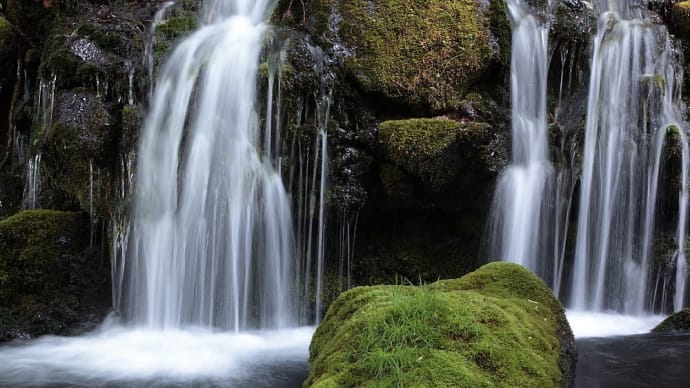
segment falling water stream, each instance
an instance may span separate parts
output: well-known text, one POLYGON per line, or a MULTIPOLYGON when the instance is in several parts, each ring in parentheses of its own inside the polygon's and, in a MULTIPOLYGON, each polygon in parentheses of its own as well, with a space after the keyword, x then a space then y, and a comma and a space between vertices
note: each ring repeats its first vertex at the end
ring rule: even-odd
MULTIPOLYGON (((520 263, 536 272, 553 288, 557 296, 569 297, 570 319, 592 323, 591 314, 625 314, 635 316, 645 323, 653 311, 666 311, 666 298, 671 298, 673 309, 678 310, 685 305, 687 270, 686 254, 689 157, 687 127, 681 113, 683 107, 680 95, 682 72, 673 51, 672 43, 665 26, 653 22, 638 1, 598 1, 600 17, 593 48, 585 137, 583 146, 576 237, 568 241, 568 218, 574 182, 567 171, 555 171, 549 160, 546 106, 547 52, 551 2, 542 11, 521 0, 507 0, 508 12, 513 28, 513 47, 511 75, 513 154, 511 163, 500 176, 492 205, 489 230, 490 258, 520 263), (664 277, 664 284, 676 290, 658 299, 652 292, 654 252, 664 149, 677 146, 681 159, 677 213, 676 252, 670 265, 676 275, 664 277), (574 258, 565 264, 566 244, 574 244, 574 258), (668 134, 677 135, 677 144, 669 140, 668 134)), ((634 325, 622 329, 637 332, 634 325)))
POLYGON ((553 179, 553 167, 549 159, 548 146, 548 132, 546 103, 548 59, 548 44, 549 18, 544 18, 537 14, 524 1, 507 1, 508 13, 513 29, 512 46, 521 48, 512 52, 511 67, 512 143, 512 163, 500 174, 491 210, 489 238, 493 242, 488 253, 492 259, 515 262, 540 273, 541 267, 550 253, 546 249, 548 227, 542 220, 547 219, 548 203, 544 200, 553 179))
POLYGON ((266 26, 267 1, 227 1, 209 3, 201 16, 205 25, 178 45, 162 69, 158 79, 139 152, 133 238, 125 267, 127 282, 123 291, 123 306, 117 306, 126 320, 156 328, 177 328, 191 325, 237 332, 252 328, 273 329, 294 326, 296 322, 290 288, 294 283, 294 247, 291 212, 285 188, 272 160, 261 152, 262 134, 255 105, 258 62, 266 26))
MULTIPOLYGON (((572 297, 572 308, 599 311, 611 310, 638 315, 650 309, 649 291, 650 271, 653 249, 662 147, 669 127, 684 128, 678 106, 680 98, 676 65, 673 60, 670 38, 665 27, 651 22, 642 9, 622 3, 605 1, 600 4, 602 11, 594 44, 584 151, 572 297)), ((687 211, 687 138, 684 130, 678 130, 683 158, 679 209, 678 262, 684 262, 685 218, 687 211)), ((682 296, 683 283, 677 282, 677 289, 682 296)), ((676 299, 678 307, 682 304, 682 297, 676 299)))
MULTIPOLYGON (((684 363, 690 353, 687 334, 646 334, 665 317, 652 311, 668 312, 667 297, 671 298, 674 311, 686 306, 687 263, 685 242, 687 234, 689 148, 680 95, 683 74, 674 57, 671 40, 665 26, 653 22, 639 1, 598 0, 600 16, 593 48, 585 137, 583 147, 576 235, 574 242, 568 240, 568 221, 576 173, 564 170, 555 171, 549 160, 546 114, 547 49, 551 2, 541 12, 522 0, 506 0, 513 31, 511 74, 513 156, 510 164, 499 178, 491 211, 488 232, 490 258, 522 264, 540 275, 553 289, 556 296, 569 297, 568 320, 578 341, 579 359, 576 375, 578 387, 647 386, 686 387, 690 375, 684 363), (678 188, 677 223, 673 261, 666 261, 675 276, 663 275, 662 297, 658 298, 651 286, 655 243, 664 148, 677 147, 681 164, 678 188), (566 244, 574 244, 572 268, 566 269, 566 244), (677 135, 677 145, 671 142, 669 134, 677 135), (666 294, 665 290, 672 284, 674 292, 666 294)), ((571 170, 577 164, 572 162, 567 165, 571 170)))
MULTIPOLYGON (((97 331, 78 338, 44 337, 27 346, 13 346, 0 350, 0 385, 137 385, 194 384, 228 386, 269 386, 294 385, 304 378, 307 350, 313 328, 300 328, 297 307, 307 303, 299 299, 295 243, 291 205, 274 154, 260 145, 273 143, 273 136, 279 136, 268 125, 264 133, 255 102, 258 64, 268 26, 264 24, 272 4, 269 0, 224 0, 205 2, 200 18, 201 27, 179 43, 159 72, 139 147, 132 219, 128 225, 119 222, 120 238, 113 259, 113 294, 116 314, 97 331), (290 366, 270 373, 273 364, 290 366)), ((124 197, 133 182, 123 182, 120 195, 124 197)), ((123 179, 132 171, 123 158, 123 179)), ((325 159, 325 132, 319 138, 325 159)), ((321 185, 325 184, 325 168, 321 168, 321 185)))

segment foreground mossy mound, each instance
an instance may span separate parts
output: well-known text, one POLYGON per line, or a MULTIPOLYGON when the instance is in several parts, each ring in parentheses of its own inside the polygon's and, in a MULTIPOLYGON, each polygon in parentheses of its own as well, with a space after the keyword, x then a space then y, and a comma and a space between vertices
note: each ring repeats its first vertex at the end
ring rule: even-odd
POLYGON ((658 325, 651 331, 655 332, 690 332, 690 308, 686 308, 673 314, 667 318, 658 325))
POLYGON ((441 281, 425 286, 386 286, 360 287, 344 293, 333 303, 315 334, 310 349, 310 375, 304 386, 323 387, 353 387, 358 386, 391 387, 401 386, 428 387, 548 387, 571 386, 574 381, 575 352, 573 336, 565 317, 563 308, 545 284, 533 274, 518 265, 506 263, 491 263, 457 280, 441 281))
POLYGON ((69 334, 70 330, 77 329, 87 321, 101 319, 92 315, 102 313, 107 307, 109 300, 107 293, 109 271, 106 264, 102 263, 98 257, 98 251, 88 249, 89 237, 88 218, 85 214, 47 210, 22 211, 0 222, 0 341, 46 334, 69 334))

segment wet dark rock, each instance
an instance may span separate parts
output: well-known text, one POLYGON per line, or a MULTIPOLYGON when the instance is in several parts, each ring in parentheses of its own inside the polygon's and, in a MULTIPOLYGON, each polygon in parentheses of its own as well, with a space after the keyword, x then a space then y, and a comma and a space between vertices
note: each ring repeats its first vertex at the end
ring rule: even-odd
POLYGON ((109 269, 94 252, 88 250, 88 218, 83 214, 42 210, 21 212, 0 222, 0 341, 23 339, 45 334, 68 334, 72 329, 80 327, 97 317, 101 319, 108 308, 109 269))
POLYGON ((652 331, 657 332, 690 332, 690 308, 686 308, 673 314, 667 318, 653 329, 652 331))
POLYGON ((9 173, 0 173, 0 219, 5 218, 17 212, 21 204, 23 192, 23 181, 21 177, 15 174, 9 173))

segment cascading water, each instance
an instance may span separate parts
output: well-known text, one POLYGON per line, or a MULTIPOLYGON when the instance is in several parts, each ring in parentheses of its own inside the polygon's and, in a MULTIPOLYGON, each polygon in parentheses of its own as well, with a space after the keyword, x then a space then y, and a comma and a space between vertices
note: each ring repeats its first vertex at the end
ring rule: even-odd
MULTIPOLYGON (((269 125, 262 134, 259 116, 255 106, 258 66, 271 2, 267 0, 209 0, 202 13, 202 27, 180 42, 159 74, 139 148, 132 221, 127 224, 125 214, 114 214, 112 223, 114 243, 112 262, 113 302, 120 319, 106 321, 100 329, 82 337, 71 338, 51 337, 36 340, 30 346, 0 349, 0 385, 15 386, 113 385, 272 386, 304 380, 308 346, 314 328, 297 328, 300 297, 290 202, 280 176, 278 155, 260 144, 278 144, 269 125)), ((132 189, 132 155, 123 156, 119 197, 126 199, 132 189)))
MULTIPOLYGON (((523 0, 507 0, 508 14, 513 26, 513 46, 511 76, 513 153, 511 164, 500 176, 491 210, 488 241, 490 258, 516 262, 534 270, 551 285, 557 295, 569 295, 571 308, 576 311, 587 311, 584 322, 590 322, 594 312, 612 311, 635 315, 648 314, 654 309, 665 309, 667 293, 657 299, 650 287, 659 193, 664 147, 677 146, 666 139, 669 133, 677 134, 681 168, 678 184, 678 219, 672 277, 666 272, 662 287, 673 286, 673 308, 678 311, 685 303, 687 276, 686 246, 687 230, 689 149, 686 124, 682 119, 681 95, 682 72, 676 63, 669 34, 664 26, 653 23, 638 1, 599 1, 601 14, 596 37, 594 41, 579 199, 573 264, 566 256, 569 217, 576 172, 575 151, 564 142, 559 148, 572 156, 557 173, 549 160, 546 114, 546 91, 549 15, 539 15, 523 0)), ((560 101, 564 76, 561 72, 560 101)))
MULTIPOLYGON (((662 149, 668 127, 684 128, 679 108, 681 76, 673 60, 670 38, 665 27, 651 22, 646 16, 644 10, 630 2, 602 1, 599 6, 602 11, 594 44, 584 150, 571 307, 580 310, 598 311, 611 310, 638 315, 649 309, 649 283, 659 182, 659 174, 662 149)), ((687 140, 684 130, 679 130, 683 159, 679 208, 678 246, 678 267, 681 272, 686 259, 683 250, 687 207, 687 140)), ((682 296, 683 280, 676 282, 677 290, 682 296)))
POLYGON ((508 15, 513 26, 512 45, 521 49, 512 51, 511 66, 512 140, 512 161, 499 178, 491 210, 489 236, 489 258, 518 263, 544 276, 547 272, 543 264, 552 252, 547 251, 548 233, 548 191, 552 183, 554 171, 548 154, 548 130, 546 104, 546 92, 548 61, 548 43, 549 19, 536 14, 532 8, 522 0, 508 0, 508 15))
POLYGON ((279 174, 270 158, 262 154, 258 115, 255 109, 257 71, 269 1, 235 1, 207 2, 202 17, 203 27, 179 44, 161 71, 153 97, 151 111, 145 125, 139 155, 133 234, 125 264, 126 282, 121 310, 127 320, 153 327, 167 328, 194 325, 238 331, 250 328, 280 328, 296 324, 292 303, 294 248, 290 205, 279 174))

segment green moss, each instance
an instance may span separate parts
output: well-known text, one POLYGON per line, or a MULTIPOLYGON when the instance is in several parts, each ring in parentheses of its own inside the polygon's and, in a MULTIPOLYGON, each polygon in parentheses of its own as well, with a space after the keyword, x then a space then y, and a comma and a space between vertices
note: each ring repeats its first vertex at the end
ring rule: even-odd
POLYGON ((121 112, 121 117, 122 131, 121 142, 124 149, 134 149, 137 143, 140 129, 143 125, 144 115, 140 106, 134 106, 129 104, 124 106, 121 112))
POLYGON ((11 24, 5 18, 0 16, 0 41, 3 47, 6 43, 11 43, 14 38, 14 30, 11 24))
MULTIPOLYGON (((43 156, 45 180, 44 185, 47 190, 61 193, 72 201, 76 201, 80 209, 90 211, 90 187, 91 161, 95 170, 93 176, 94 180, 93 185, 97 191, 94 199, 95 215, 107 214, 105 199, 98 195, 98 187, 107 187, 107 177, 98 173, 99 162, 102 162, 101 157, 106 157, 106 151, 101 148, 90 148, 96 146, 87 142, 86 135, 95 138, 100 135, 95 133, 98 127, 94 126, 94 134, 62 123, 58 123, 53 126, 43 147, 43 156), (59 166, 69 166, 69 168, 63 168, 59 166)), ((53 206, 64 206, 64 204, 53 204, 53 206)), ((109 143, 100 146, 110 146, 109 143)))
POLYGON ((81 26, 74 32, 79 35, 91 39, 99 48, 111 51, 118 47, 121 43, 121 37, 117 31, 109 31, 99 28, 93 24, 86 23, 81 26))
POLYGON ((690 44, 690 1, 682 1, 673 5, 671 12, 671 22, 672 32, 678 35, 681 39, 685 40, 686 44, 690 44))
POLYGON ((88 217, 82 213, 63 212, 50 210, 23 211, 0 222, 0 342, 19 337, 67 333, 70 328, 82 325, 95 312, 103 312, 110 301, 107 295, 109 270, 98 258, 99 250, 88 250, 88 217))
POLYGON ((64 35, 56 33, 48 40, 43 51, 43 59, 39 68, 39 72, 42 78, 47 80, 51 79, 55 76, 59 86, 68 87, 77 87, 82 86, 91 82, 99 72, 99 67, 95 65, 83 62, 68 46, 68 38, 64 35))
POLYGON ((65 261, 65 256, 83 248, 82 232, 80 222, 80 214, 46 210, 21 212, 0 222, 0 304, 10 305, 26 294, 47 295, 56 289, 63 287, 64 269, 70 264, 65 261))
POLYGON ((509 263, 492 263, 461 279, 417 287, 393 286, 360 287, 344 293, 333 303, 314 336, 310 349, 310 375, 304 386, 323 387, 350 387, 361 386, 384 387, 554 387, 568 384, 563 365, 563 338, 572 344, 573 338, 561 307, 544 283, 524 268, 509 263))
POLYGON ((197 27, 197 19, 195 13, 181 8, 174 8, 171 12, 171 17, 162 21, 156 27, 155 33, 156 37, 156 43, 154 49, 154 59, 156 64, 160 64, 173 46, 173 43, 197 27))
POLYGON ((186 15, 167 19, 158 24, 156 28, 156 32, 158 36, 168 40, 174 40, 197 28, 197 21, 195 16, 191 13, 186 15))
POLYGON ((382 148, 386 158, 432 187, 432 190, 437 191, 447 184, 455 177, 456 171, 453 164, 448 161, 452 154, 451 148, 457 137, 458 130, 460 126, 457 122, 447 119, 411 119, 407 120, 386 121, 379 125, 379 144, 382 148))
POLYGON ((0 89, 10 88, 13 81, 16 76, 16 60, 18 51, 17 50, 17 36, 12 26, 4 17, 0 16, 0 89))
POLYGON ((677 331, 690 332, 690 308, 686 308, 673 314, 667 318, 652 330, 654 332, 672 332, 677 331))
POLYGON ((436 112, 443 112, 457 108, 464 94, 496 63, 507 63, 508 54, 500 49, 499 44, 509 48, 508 38, 510 34, 501 0, 493 0, 489 3, 475 0, 416 0, 412 1, 388 0, 373 2, 366 0, 341 1, 335 3, 331 0, 313 1, 311 12, 314 17, 313 30, 316 35, 324 35, 330 40, 342 39, 353 55, 347 57, 345 64, 348 72, 366 91, 436 112), (334 8, 341 17, 338 34, 329 30, 329 18, 334 8))

